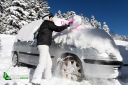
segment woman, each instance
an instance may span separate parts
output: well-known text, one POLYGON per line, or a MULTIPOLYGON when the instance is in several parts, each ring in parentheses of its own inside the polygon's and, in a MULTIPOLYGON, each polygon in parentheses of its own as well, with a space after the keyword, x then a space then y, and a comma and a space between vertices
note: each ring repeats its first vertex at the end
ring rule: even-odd
POLYGON ((39 31, 38 29, 37 41, 37 45, 39 52, 39 62, 37 68, 35 70, 32 81, 33 84, 37 84, 39 85, 41 81, 42 73, 45 72, 44 75, 46 79, 50 79, 52 76, 51 67, 52 69, 52 60, 49 53, 49 46, 51 45, 52 41, 52 33, 53 31, 60 32, 69 27, 71 25, 66 25, 66 24, 62 26, 56 26, 54 23, 52 17, 53 19, 53 15, 51 13, 47 15, 43 18, 47 18, 49 20, 45 20, 41 25, 39 31))

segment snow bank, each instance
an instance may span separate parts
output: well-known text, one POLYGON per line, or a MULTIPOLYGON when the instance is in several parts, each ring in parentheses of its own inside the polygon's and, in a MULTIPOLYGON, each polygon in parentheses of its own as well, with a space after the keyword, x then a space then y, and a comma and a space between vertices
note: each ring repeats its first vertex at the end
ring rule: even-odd
POLYGON ((116 44, 116 45, 127 46, 128 46, 128 42, 127 41, 115 40, 114 40, 116 44))
POLYGON ((20 79, 20 77, 25 77, 25 76, 29 77, 29 74, 30 70, 26 67, 12 67, 12 55, 11 55, 13 44, 15 40, 16 36, 12 35, 10 35, 0 34, 1 47, 0 54, 1 54, 0 57, 0 85, 25 85, 26 82, 27 84, 29 80, 27 79, 20 79), (5 80, 3 77, 3 73, 5 72, 13 79, 11 80, 5 80))
POLYGON ((10 56, 11 54, 13 44, 16 36, 12 36, 3 34, 0 34, 1 44, 2 48, 1 46, 2 51, 1 52, 1 57, 4 56, 10 56))

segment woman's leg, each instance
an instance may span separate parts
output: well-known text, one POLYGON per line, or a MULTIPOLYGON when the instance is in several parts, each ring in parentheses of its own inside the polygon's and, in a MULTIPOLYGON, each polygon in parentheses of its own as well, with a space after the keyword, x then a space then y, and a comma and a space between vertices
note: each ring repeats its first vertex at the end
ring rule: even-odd
POLYGON ((51 72, 52 66, 52 60, 50 54, 51 53, 48 53, 46 65, 45 74, 44 74, 46 79, 50 79, 52 76, 52 70, 51 72))
POLYGON ((38 45, 39 55, 39 62, 37 68, 36 68, 33 76, 32 83, 40 83, 41 82, 42 74, 43 73, 45 68, 46 68, 47 62, 47 58, 49 51, 49 46, 45 45, 38 45))

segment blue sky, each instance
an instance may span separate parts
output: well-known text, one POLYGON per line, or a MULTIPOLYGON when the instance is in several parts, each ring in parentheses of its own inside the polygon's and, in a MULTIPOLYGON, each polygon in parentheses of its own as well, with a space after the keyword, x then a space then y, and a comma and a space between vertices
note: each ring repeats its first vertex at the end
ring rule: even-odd
POLYGON ((91 18, 91 15, 94 15, 96 19, 97 20, 101 22, 102 24, 105 21, 108 25, 111 30, 118 34, 123 35, 128 35, 128 0, 47 0, 48 4, 51 8, 50 7, 50 12, 55 13, 59 11, 57 10, 61 10, 62 13, 65 13, 69 11, 75 11, 77 15, 78 14, 82 14, 81 13, 86 17, 91 18))

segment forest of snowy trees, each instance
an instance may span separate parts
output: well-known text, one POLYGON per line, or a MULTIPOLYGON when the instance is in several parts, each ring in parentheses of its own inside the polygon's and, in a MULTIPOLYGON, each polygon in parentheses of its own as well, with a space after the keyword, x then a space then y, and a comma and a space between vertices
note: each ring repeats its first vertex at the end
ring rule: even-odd
MULTIPOLYGON (((17 34, 17 33, 21 28, 22 26, 31 22, 32 21, 40 19, 45 15, 49 13, 49 11, 50 7, 49 7, 47 2, 44 0, 0 0, 0 18, 1 16, 0 21, 0 34, 17 34)), ((111 32, 106 22, 103 22, 103 24, 97 20, 96 20, 94 16, 92 15, 90 19, 84 16, 82 15, 84 14, 80 14, 80 15, 82 19, 82 23, 87 24, 85 25, 90 25, 95 28, 102 29, 105 31, 111 36, 115 39, 124 40, 128 41, 128 36, 116 35, 118 34, 111 33, 111 32)), ((75 15, 77 14, 73 11, 69 11, 66 13, 61 13, 60 9, 55 15, 56 16, 60 18, 64 18, 64 19, 68 20, 72 19, 74 15, 75 15)))
POLYGON ((38 0, 1 0, 0 5, 1 12, 0 13, 1 18, 0 19, 0 24, 1 30, 0 28, 0 33, 11 34, 17 34, 18 30, 24 25, 31 22, 32 21, 39 19, 44 15, 50 12, 47 10, 51 7, 48 6, 48 3, 46 1, 38 0))

